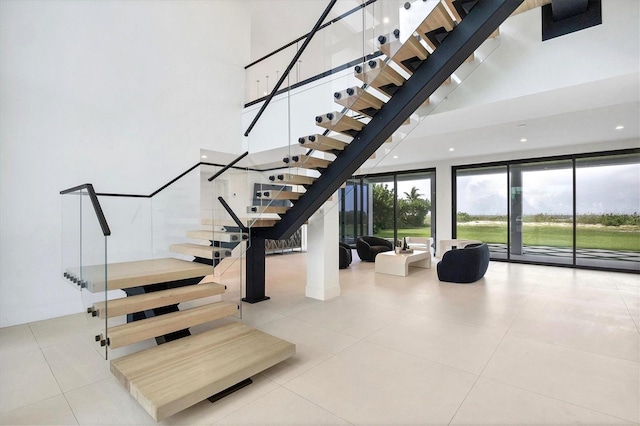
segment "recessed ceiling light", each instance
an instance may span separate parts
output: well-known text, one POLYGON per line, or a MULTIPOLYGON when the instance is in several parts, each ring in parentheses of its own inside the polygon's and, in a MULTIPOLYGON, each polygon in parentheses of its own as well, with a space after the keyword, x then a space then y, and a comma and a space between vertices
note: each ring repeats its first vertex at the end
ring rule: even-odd
POLYGON ((201 158, 206 159, 207 157, 207 155, 201 155, 201 158))
POLYGON ((398 157, 399 156, 395 155, 394 154, 393 159, 398 159, 398 157))
POLYGON ((520 142, 527 142, 527 139, 526 138, 522 138, 521 137, 520 142))
POLYGON ((519 128, 523 128, 527 126, 527 125, 523 123, 524 124, 519 124, 518 126, 519 128))
POLYGON ((454 151, 454 148, 449 148, 450 153, 451 152, 454 151))
POLYGON ((625 129, 624 128, 624 126, 623 125, 619 125, 614 129, 619 130, 625 129))
POLYGON ((383 19, 383 23, 385 24, 389 23, 389 19, 388 17, 384 17, 383 19))

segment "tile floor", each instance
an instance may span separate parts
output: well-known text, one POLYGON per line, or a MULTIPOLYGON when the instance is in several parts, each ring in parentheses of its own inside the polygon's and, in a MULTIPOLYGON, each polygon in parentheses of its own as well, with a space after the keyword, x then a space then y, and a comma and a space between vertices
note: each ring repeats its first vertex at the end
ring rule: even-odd
MULTIPOLYGON (((407 278, 375 274, 373 264, 355 261, 349 269, 340 271, 342 297, 324 302, 305 298, 305 253, 269 256, 267 293, 272 300, 244 307, 244 322, 297 344, 297 356, 255 377, 252 385, 216 403, 202 402, 160 423, 181 425, 298 424, 452 424, 498 424, 517 425, 552 424, 640 424, 639 364, 640 276, 633 275, 492 262, 484 279, 468 286, 438 282, 435 270, 412 268, 407 278)), ((108 364, 93 351, 84 331, 84 313, 0 330, 0 424, 109 425, 155 423, 109 373, 108 364)))

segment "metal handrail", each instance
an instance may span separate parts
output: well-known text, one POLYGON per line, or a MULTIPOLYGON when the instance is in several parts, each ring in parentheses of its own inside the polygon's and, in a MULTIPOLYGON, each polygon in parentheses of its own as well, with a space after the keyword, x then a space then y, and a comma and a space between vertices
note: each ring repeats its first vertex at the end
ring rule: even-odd
POLYGON ((263 104, 244 134, 245 137, 247 137, 280 87, 289 74, 294 65, 295 65, 302 54, 328 15, 330 11, 337 1, 338 0, 330 0, 329 3, 300 48, 274 87, 272 91, 263 104))
POLYGON ((90 199, 92 204, 104 236, 108 236, 111 235, 111 232, 103 211, 93 187, 93 184, 88 183, 60 191, 61 196, 62 195, 75 192, 82 190, 87 190, 90 199))

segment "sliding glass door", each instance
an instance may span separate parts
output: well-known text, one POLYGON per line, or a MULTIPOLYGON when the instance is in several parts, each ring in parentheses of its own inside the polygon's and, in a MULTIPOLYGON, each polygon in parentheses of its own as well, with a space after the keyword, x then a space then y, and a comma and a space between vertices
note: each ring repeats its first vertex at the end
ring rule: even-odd
POLYGON ((458 170, 456 174, 456 209, 455 232, 456 238, 482 241, 488 244, 493 259, 506 259, 508 243, 508 175, 507 166, 491 166, 462 170, 458 170))
POLYGON ((488 243, 492 258, 539 263, 636 271, 640 271, 640 150, 629 150, 609 153, 580 155, 523 161, 514 161, 497 164, 454 167, 456 216, 454 220, 454 234, 457 238, 479 240, 488 243))
POLYGON ((576 164, 576 264, 583 266, 640 270, 640 154, 629 154, 625 155, 577 159, 576 164))
POLYGON ((509 165, 510 185, 510 258, 516 260, 526 260, 536 262, 547 262, 565 264, 573 264, 573 173, 572 160, 563 160, 509 165))
POLYGON ((390 174, 370 175, 363 177, 355 177, 347 181, 345 188, 340 191, 341 202, 340 221, 340 240, 353 245, 357 236, 370 235, 393 241, 405 237, 435 237, 435 219, 433 213, 435 206, 435 170, 426 170, 390 174))

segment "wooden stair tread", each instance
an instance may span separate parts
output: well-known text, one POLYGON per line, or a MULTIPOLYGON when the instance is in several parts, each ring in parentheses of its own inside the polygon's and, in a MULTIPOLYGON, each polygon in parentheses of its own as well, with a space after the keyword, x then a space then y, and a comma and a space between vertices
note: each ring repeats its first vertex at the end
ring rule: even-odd
MULTIPOLYGON (((277 223, 278 219, 269 219, 255 218, 246 217, 242 218, 239 218, 243 225, 249 227, 269 227, 273 226, 277 223)), ((215 221, 215 225, 234 228, 238 226, 232 219, 228 218, 222 219, 216 219, 215 221)), ((212 218, 202 218, 200 222, 204 225, 213 225, 214 221, 212 218)))
POLYGON ((272 181, 292 184, 295 185, 311 185, 318 178, 310 176, 287 173, 281 173, 283 174, 274 175, 269 178, 272 181))
MULTIPOLYGON (((108 275, 108 290, 114 290, 167 282, 190 278, 203 277, 212 273, 211 266, 173 258, 163 258, 119 263, 111 263, 107 265, 108 275)), ((83 278, 87 283, 88 290, 93 293, 105 291, 105 265, 94 265, 83 267, 83 278)))
POLYGON ((237 232, 226 232, 214 231, 210 229, 205 230, 197 230, 187 231, 186 234, 187 238, 194 239, 209 241, 234 242, 239 242, 243 240, 246 240, 248 236, 245 234, 237 232))
POLYGON ((409 74, 413 74, 415 68, 410 64, 413 62, 417 62, 424 61, 430 54, 415 36, 410 36, 403 45, 393 34, 389 35, 379 37, 381 51, 409 74))
POLYGON ((372 87, 384 93, 389 96, 393 96, 396 90, 406 82, 404 77, 380 58, 376 58, 354 68, 354 73, 355 77, 372 87))
POLYGON ((329 113, 316 117, 316 124, 321 127, 338 133, 342 133, 352 137, 364 128, 365 123, 344 114, 334 111, 329 113))
POLYGON ((430 47, 435 50, 436 46, 426 35, 432 31, 442 28, 446 31, 449 32, 453 30, 455 25, 453 20, 442 2, 439 2, 424 20, 419 24, 415 30, 430 47))
POLYGON ((291 208, 286 206, 249 206, 247 209, 249 213, 267 213, 284 214, 291 208))
POLYGON ((268 190, 260 191, 256 194, 258 198, 268 199, 289 200, 296 200, 300 198, 305 193, 301 192, 288 191, 268 190))
POLYGON ((168 247, 171 252, 183 254, 212 260, 231 256, 231 249, 188 243, 181 243, 179 244, 172 244, 168 247))
POLYGON ((108 302, 99 302, 93 304, 93 312, 101 319, 114 317, 156 308, 222 294, 225 292, 225 286, 217 283, 201 283, 203 284, 192 285, 174 288, 148 293, 109 300, 108 302))
POLYGON ((159 421, 191 406, 233 385, 285 360, 295 354, 295 345, 240 323, 233 323, 228 325, 171 342, 111 361, 111 371, 141 405, 155 420, 159 421))
POLYGON ((108 346, 113 349, 160 336, 228 316, 234 315, 238 309, 238 305, 234 303, 224 302, 217 302, 193 308, 161 315, 108 328, 107 332, 108 346))
POLYGON ((370 93, 359 87, 355 86, 339 92, 334 92, 334 101, 340 105, 351 110, 367 115, 371 117, 384 105, 384 102, 370 93))
POLYGON ((328 160, 320 158, 310 156, 306 155, 295 155, 284 159, 285 163, 292 167, 297 167, 311 169, 325 169, 333 162, 328 160))
POLYGON ((341 151, 349 144, 347 143, 327 136, 316 134, 305 137, 302 137, 298 140, 301 145, 305 148, 326 152, 341 151))

